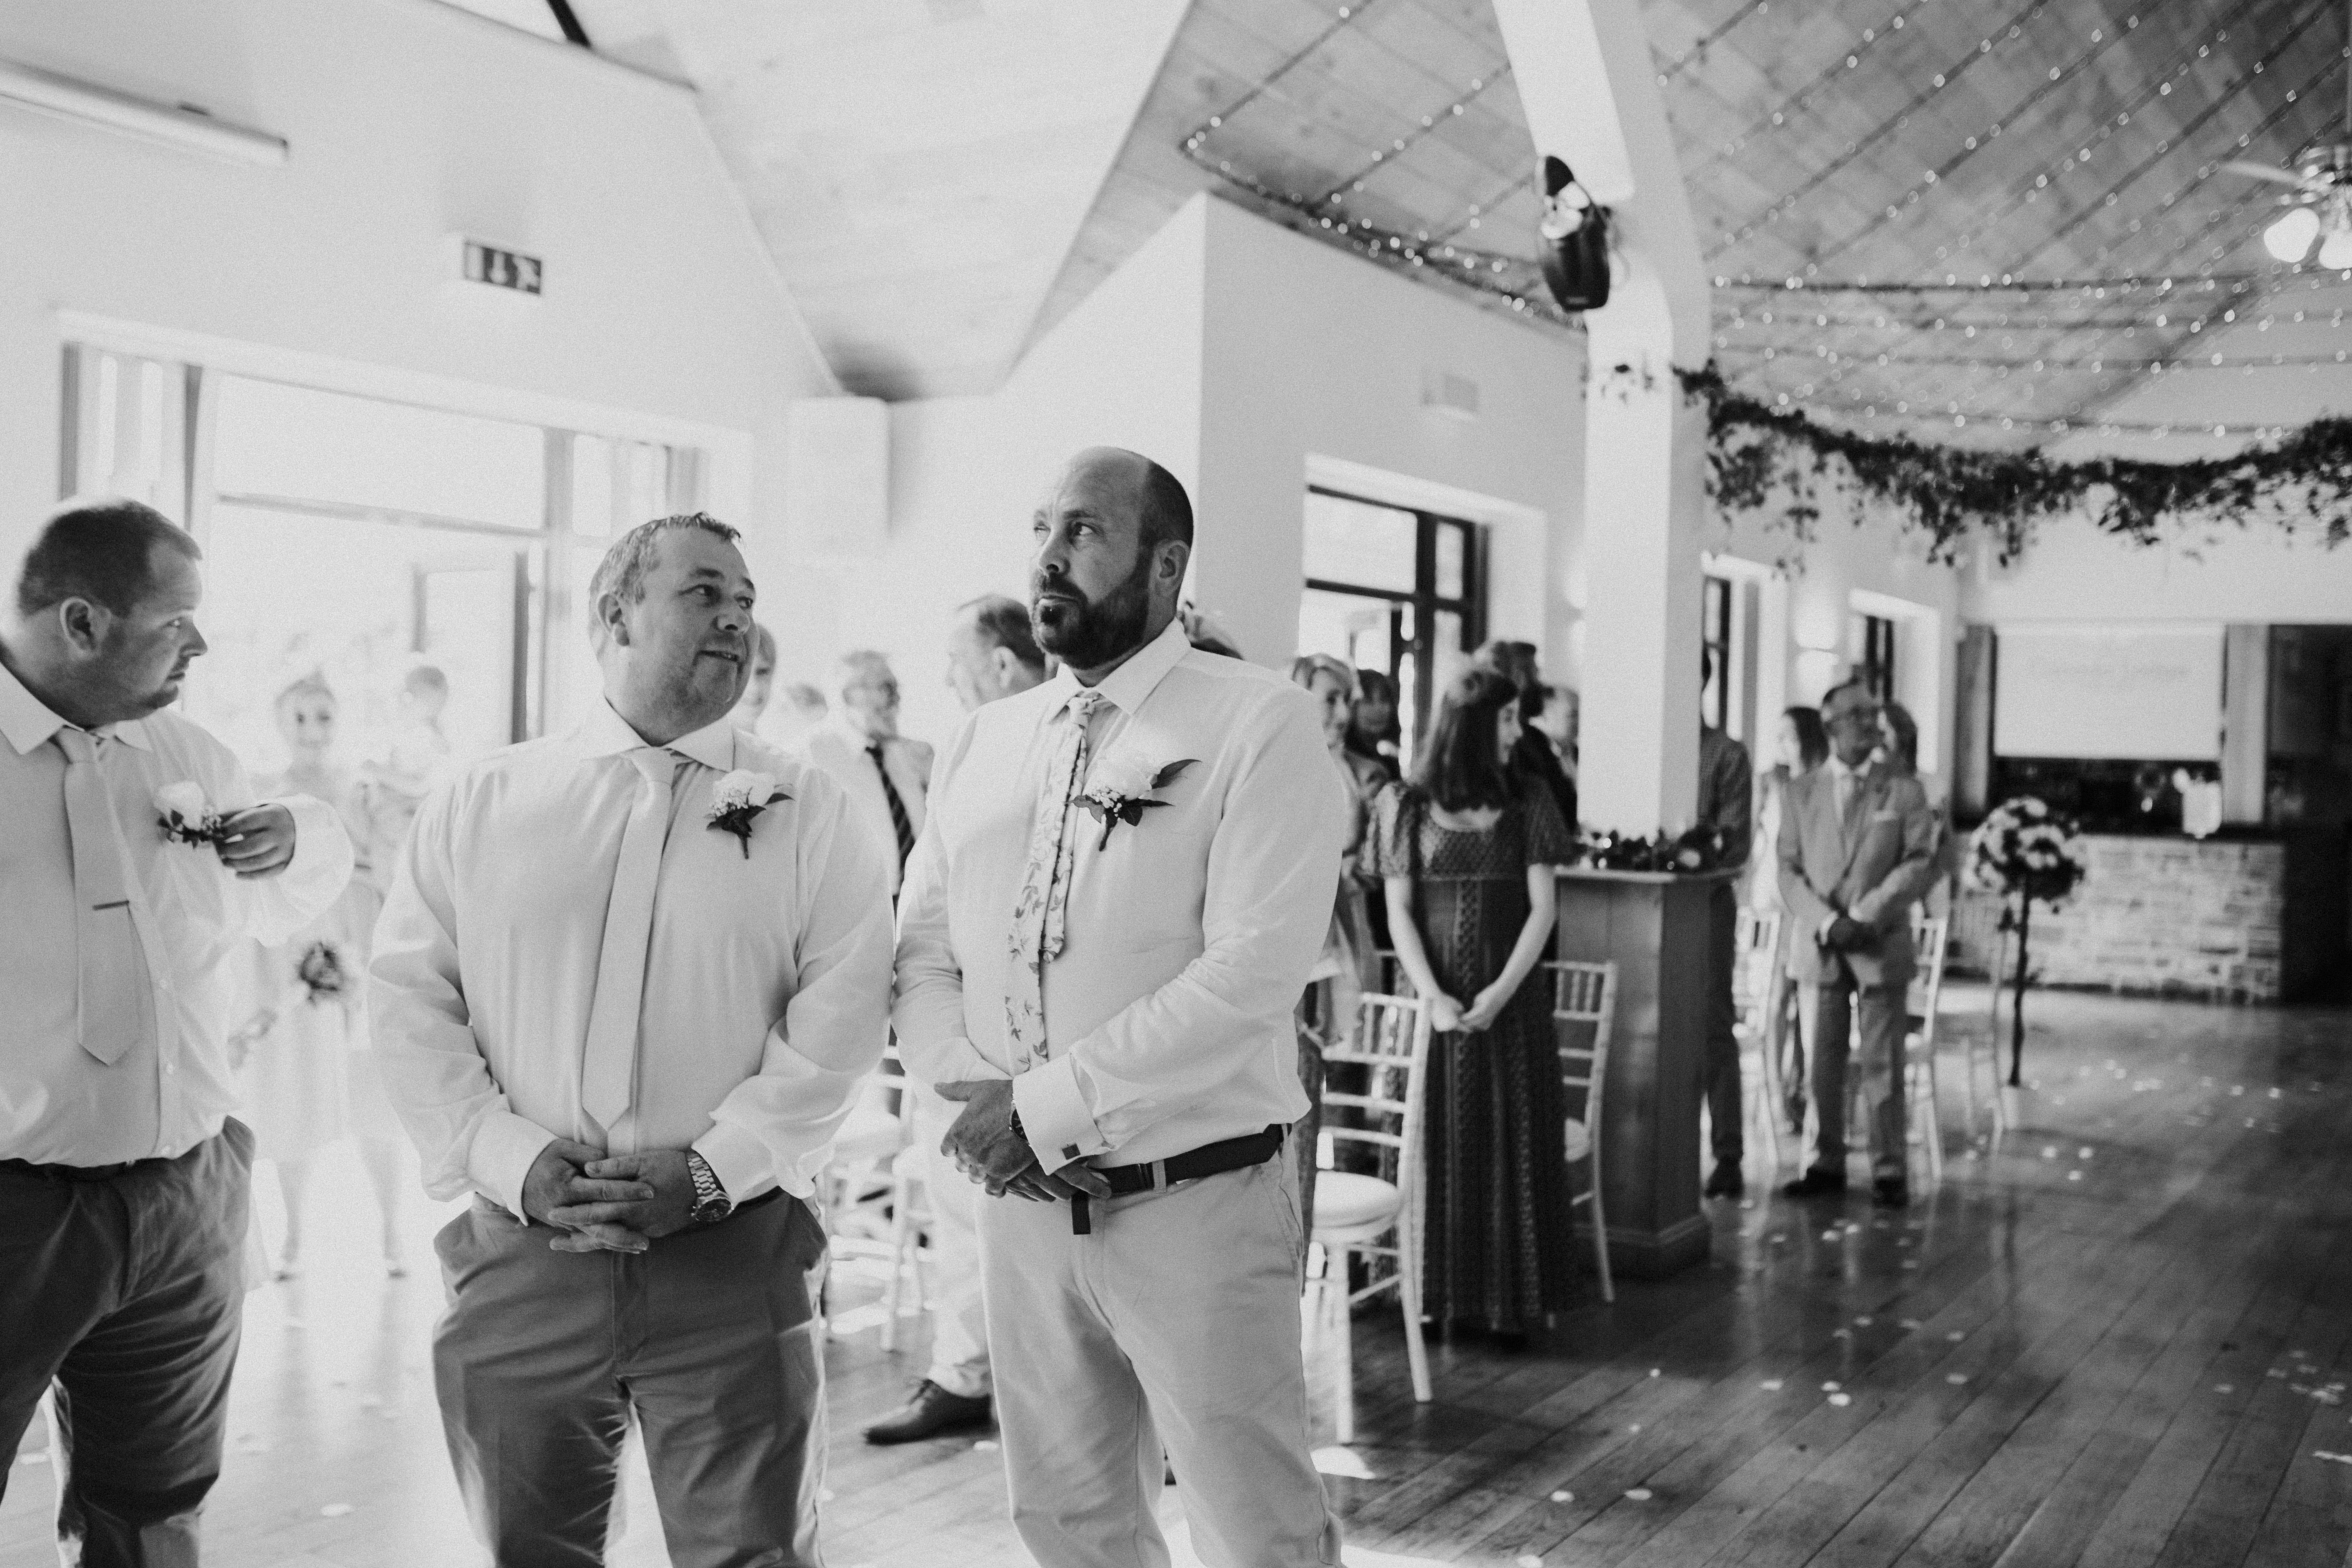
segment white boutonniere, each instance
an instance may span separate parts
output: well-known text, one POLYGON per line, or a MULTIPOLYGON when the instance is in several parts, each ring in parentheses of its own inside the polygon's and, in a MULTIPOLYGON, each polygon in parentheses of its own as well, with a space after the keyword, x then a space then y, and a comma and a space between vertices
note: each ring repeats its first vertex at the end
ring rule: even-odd
POLYGON ((201 785, 190 780, 158 787, 153 795, 160 828, 167 840, 189 845, 219 847, 226 839, 222 816, 212 805, 201 785))
POLYGON ((1112 830, 1119 823, 1139 824, 1145 810, 1168 805, 1166 801, 1150 798, 1150 793, 1171 783, 1197 760, 1188 758, 1157 765, 1130 752, 1115 752, 1098 760, 1091 769, 1080 804, 1104 826, 1098 847, 1106 847, 1112 830))
POLYGON ((754 822, 765 808, 791 797, 779 788, 773 774, 736 769, 723 775, 715 785, 707 817, 709 827, 731 834, 739 838, 744 858, 748 859, 754 822))

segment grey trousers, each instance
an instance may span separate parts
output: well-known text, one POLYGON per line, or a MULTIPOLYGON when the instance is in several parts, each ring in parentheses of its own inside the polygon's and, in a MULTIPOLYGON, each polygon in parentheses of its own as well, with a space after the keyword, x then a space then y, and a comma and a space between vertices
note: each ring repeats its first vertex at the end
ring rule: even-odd
POLYGON ((1864 989, 1847 974, 1823 978, 1818 984, 1811 1032, 1813 1092, 1819 1126, 1815 1167, 1843 1172, 1846 1158, 1849 1058, 1854 1054, 1854 1018, 1859 1016, 1859 1057, 1853 1068, 1860 1073, 1874 1178, 1904 1177, 1907 1171, 1907 1107, 1903 1090, 1906 994, 1905 984, 1864 989))
POLYGON ((499 1568, 550 1568, 603 1563, 624 1435, 632 1410, 641 1426, 669 1557, 679 1568, 817 1568, 816 1509, 824 1457, 822 1348, 813 1310, 826 1254, 823 1226, 805 1203, 787 1196, 656 1241, 644 1255, 554 1252, 551 1227, 525 1225, 482 1199, 436 1237, 450 1300, 435 1334, 435 1373, 448 1447, 473 1524, 499 1568))
POLYGON ((1340 1532, 1312 1461, 1300 1339, 1301 1242, 1295 1170, 1286 1152, 1255 1166, 1092 1205, 1091 1235, 1073 1236, 1069 1206, 1004 1197, 982 1201, 981 1236, 989 1329, 1014 1524, 1041 1568, 1165 1568, 1171 1558, 1154 1515, 1163 1485, 1162 1449, 1180 1479, 1193 1548, 1208 1568, 1294 1568, 1340 1563, 1340 1532))
POLYGON ((170 1162, 156 1162, 104 1182, 67 1181, 0 1169, 0 1487, 42 1394, 52 1386, 65 1470, 58 1477, 60 1555, 87 1568, 192 1568, 198 1561, 198 1512, 221 1468, 228 1387, 239 1340, 253 1134, 232 1119, 219 1134, 170 1162))

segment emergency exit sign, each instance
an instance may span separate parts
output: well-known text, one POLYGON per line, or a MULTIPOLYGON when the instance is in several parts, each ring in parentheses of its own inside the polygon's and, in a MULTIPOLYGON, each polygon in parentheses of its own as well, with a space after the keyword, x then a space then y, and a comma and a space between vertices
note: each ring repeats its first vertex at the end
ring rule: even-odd
POLYGON ((533 296, 541 294, 543 265, 540 258, 466 237, 461 242, 461 274, 466 280, 533 296))

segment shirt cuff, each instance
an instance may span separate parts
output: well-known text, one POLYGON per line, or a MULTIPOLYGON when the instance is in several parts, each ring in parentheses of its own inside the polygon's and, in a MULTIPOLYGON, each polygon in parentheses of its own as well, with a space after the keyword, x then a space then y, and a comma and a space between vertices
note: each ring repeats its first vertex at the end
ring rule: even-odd
POLYGON ((1056 1171, 1074 1161, 1106 1152, 1110 1146, 1096 1124, 1076 1081, 1076 1059, 1063 1056, 1012 1079, 1014 1105, 1034 1152, 1045 1171, 1056 1171))
POLYGON ((709 1166, 732 1205, 739 1205, 777 1185, 769 1152, 758 1137, 740 1127, 719 1122, 691 1146, 709 1166))
POLYGON ((332 879, 338 891, 355 868, 356 851, 333 805, 306 795, 290 795, 275 803, 283 805, 295 821, 295 849, 286 869, 290 877, 332 879))
POLYGON ((555 1140, 555 1135, 527 1119, 509 1111, 494 1111, 487 1117, 476 1131, 468 1152, 467 1172, 476 1186, 513 1213, 518 1219, 530 1223, 522 1203, 523 1187, 530 1170, 544 1148, 555 1140))
POLYGON ((1835 924, 1841 916, 1833 912, 1822 921, 1817 932, 1817 942, 1826 942, 1835 924))

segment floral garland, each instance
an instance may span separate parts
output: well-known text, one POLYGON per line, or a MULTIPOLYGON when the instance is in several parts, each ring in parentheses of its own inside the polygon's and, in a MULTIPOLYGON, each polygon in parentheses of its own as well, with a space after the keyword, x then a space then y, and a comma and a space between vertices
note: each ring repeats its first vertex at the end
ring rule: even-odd
POLYGON ((1776 408, 1730 388, 1712 363, 1679 375, 1685 395, 1705 400, 1710 419, 1710 496, 1729 511, 1760 510, 1777 489, 1788 492, 1780 521, 1807 542, 1820 514, 1819 481, 1839 482, 1832 458, 1854 485, 1927 534, 1930 561, 1953 562, 1972 534, 1988 536, 2004 564, 2022 554, 2037 521, 2081 510, 2104 531, 2142 545, 2157 543, 2166 517, 2216 513, 2245 526, 2260 514, 2290 535, 2315 531, 2330 549, 2352 540, 2352 419, 2329 416, 2314 421, 2278 442, 2225 457, 2170 464, 2120 458, 2057 463, 2038 450, 2001 451, 1934 446, 1902 437, 1874 437, 1823 426, 1800 412, 1776 408))
POLYGON ((1608 832, 1589 833, 1579 836, 1576 864, 1604 870, 1693 874, 1719 869, 1723 865, 1724 837, 1720 830, 1696 826, 1676 837, 1662 832, 1648 837, 1608 832))

